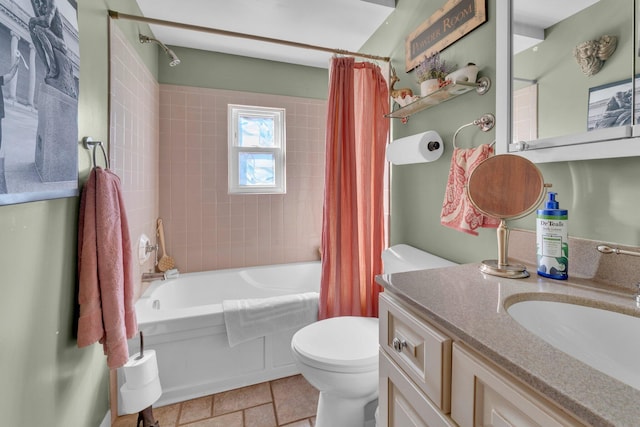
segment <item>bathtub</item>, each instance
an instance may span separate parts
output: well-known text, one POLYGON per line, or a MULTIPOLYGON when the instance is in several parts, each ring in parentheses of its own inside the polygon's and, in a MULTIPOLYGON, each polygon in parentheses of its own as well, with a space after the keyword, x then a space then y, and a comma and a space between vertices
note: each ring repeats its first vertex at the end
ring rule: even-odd
MULTIPOLYGON (((261 382, 292 375, 298 373, 290 348, 291 337, 300 327, 283 330, 230 347, 225 328, 222 301, 234 299, 263 298, 282 295, 311 292, 319 292, 321 267, 320 262, 295 263, 182 274, 177 278, 153 282, 136 304, 136 312, 139 328, 144 334, 145 349, 155 349, 163 394, 155 406, 161 406, 261 382)), ((139 336, 129 341, 130 355, 139 351, 139 336)), ((124 383, 124 377, 120 369, 118 373, 118 388, 124 383)))

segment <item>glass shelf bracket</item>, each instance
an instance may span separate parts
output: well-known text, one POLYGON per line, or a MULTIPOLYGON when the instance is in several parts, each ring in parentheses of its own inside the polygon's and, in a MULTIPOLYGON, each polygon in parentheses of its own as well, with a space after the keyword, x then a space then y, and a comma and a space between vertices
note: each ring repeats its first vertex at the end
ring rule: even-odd
POLYGON ((490 77, 482 76, 475 83, 465 82, 456 82, 443 87, 424 97, 421 97, 415 101, 390 113, 385 115, 386 118, 395 118, 406 119, 410 116, 424 110, 440 104, 444 102, 474 90, 480 95, 487 93, 491 86, 491 82, 490 77))

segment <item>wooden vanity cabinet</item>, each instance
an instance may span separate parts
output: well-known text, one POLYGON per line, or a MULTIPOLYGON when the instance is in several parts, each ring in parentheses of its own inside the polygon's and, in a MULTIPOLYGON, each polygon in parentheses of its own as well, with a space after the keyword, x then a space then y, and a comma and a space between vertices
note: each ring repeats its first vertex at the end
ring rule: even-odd
POLYGON ((461 427, 489 426, 494 427, 545 427, 580 426, 584 425, 555 408, 553 404, 501 372, 490 363, 462 344, 455 342, 453 346, 452 359, 453 370, 452 375, 452 399, 451 418, 461 427))
POLYGON ((379 315, 380 321, 379 406, 378 427, 531 427, 579 426, 583 425, 523 384, 480 356, 460 342, 456 341, 418 315, 388 292, 380 293, 379 315))
POLYGON ((450 407, 451 344, 452 340, 424 321, 418 319, 400 304, 383 293, 380 298, 380 326, 379 331, 382 350, 406 373, 426 396, 430 399, 445 413, 449 413, 450 407))
POLYGON ((438 408, 436 404, 426 397, 422 391, 395 362, 394 363, 385 351, 380 351, 379 373, 380 377, 378 406, 379 412, 377 427, 455 427, 456 425, 451 419, 438 408))
POLYGON ((451 356, 452 340, 422 319, 419 319, 400 303, 385 292, 380 294, 379 313, 380 355, 379 412, 378 427, 400 427, 421 426, 425 427, 456 426, 447 415, 450 411, 451 398, 451 356))

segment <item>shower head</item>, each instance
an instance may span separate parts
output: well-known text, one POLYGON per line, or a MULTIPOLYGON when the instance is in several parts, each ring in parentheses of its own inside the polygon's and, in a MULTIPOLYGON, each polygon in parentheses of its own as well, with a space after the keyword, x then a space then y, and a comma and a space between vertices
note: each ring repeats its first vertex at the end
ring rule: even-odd
POLYGON ((149 43, 153 42, 158 44, 166 53, 170 60, 169 65, 172 67, 180 64, 180 60, 174 52, 160 41, 154 38, 141 34, 139 34, 139 39, 140 43, 149 43))
POLYGON ((169 66, 173 67, 180 64, 182 62, 181 61, 173 51, 169 48, 165 47, 165 51, 168 56, 170 60, 169 66))

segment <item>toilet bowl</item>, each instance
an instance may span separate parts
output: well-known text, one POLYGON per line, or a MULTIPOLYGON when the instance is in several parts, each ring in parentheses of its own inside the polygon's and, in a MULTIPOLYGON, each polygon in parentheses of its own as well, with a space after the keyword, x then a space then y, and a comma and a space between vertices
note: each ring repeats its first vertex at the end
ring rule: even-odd
POLYGON ((349 316, 324 319, 300 329, 292 338, 291 347, 298 368, 307 381, 320 391, 315 427, 363 427, 365 420, 364 406, 377 397, 378 379, 378 319, 349 316))
MULTIPOLYGON (((372 420, 365 420, 365 406, 378 397, 378 318, 345 316, 322 320, 306 326, 295 333, 291 341, 292 352, 298 369, 308 382, 320 391, 318 406, 316 416, 316 427, 362 427, 376 422, 372 420)), ((385 274, 456 265, 455 263, 404 244, 390 247, 382 253, 385 274)))

